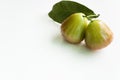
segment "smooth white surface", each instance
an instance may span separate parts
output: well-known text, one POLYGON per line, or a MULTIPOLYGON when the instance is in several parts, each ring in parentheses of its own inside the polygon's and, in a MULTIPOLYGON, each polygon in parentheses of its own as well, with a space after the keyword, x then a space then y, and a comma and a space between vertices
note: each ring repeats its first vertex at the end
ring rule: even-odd
POLYGON ((120 19, 119 0, 98 0, 94 1, 90 0, 74 0, 76 1, 88 6, 88 7, 92 9, 97 13, 101 14, 100 19, 107 23, 112 30, 114 34, 114 38, 112 43, 107 47, 101 50, 97 51, 94 52, 89 50, 82 45, 72 45, 68 43, 65 42, 61 36, 60 29, 60 25, 59 25, 55 23, 49 18, 47 14, 52 8, 53 4, 54 4, 60 0, 0 0, 0 80, 120 80, 120 25, 120 19))

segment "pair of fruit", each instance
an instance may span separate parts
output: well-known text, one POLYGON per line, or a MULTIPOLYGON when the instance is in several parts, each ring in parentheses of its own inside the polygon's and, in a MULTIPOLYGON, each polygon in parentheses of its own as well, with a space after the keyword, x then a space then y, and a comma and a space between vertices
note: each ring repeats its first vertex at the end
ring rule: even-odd
POLYGON ((65 20, 63 22, 61 26, 61 28, 62 34, 65 39, 66 40, 71 43, 75 43, 75 44, 79 43, 85 39, 85 44, 86 42, 87 47, 93 50, 95 50, 103 48, 107 46, 111 43, 113 35, 112 31, 109 28, 105 23, 100 20, 93 20, 89 21, 86 16, 82 13, 74 13, 65 20))

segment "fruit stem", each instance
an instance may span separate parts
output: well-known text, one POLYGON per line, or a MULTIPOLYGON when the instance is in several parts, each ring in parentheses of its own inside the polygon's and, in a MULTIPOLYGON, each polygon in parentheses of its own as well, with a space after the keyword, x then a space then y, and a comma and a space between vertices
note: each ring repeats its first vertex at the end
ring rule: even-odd
POLYGON ((95 15, 97 14, 93 15, 90 15, 86 16, 88 20, 92 21, 93 18, 97 18, 101 15, 99 14, 95 15))

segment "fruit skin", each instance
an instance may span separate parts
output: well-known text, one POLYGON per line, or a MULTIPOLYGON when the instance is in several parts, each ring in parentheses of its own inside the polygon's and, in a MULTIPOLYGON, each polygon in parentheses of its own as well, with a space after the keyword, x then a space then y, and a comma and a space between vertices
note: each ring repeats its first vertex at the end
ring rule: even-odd
POLYGON ((86 17, 83 16, 86 16, 82 13, 75 13, 70 16, 65 20, 63 22, 61 26, 61 31, 63 36, 65 40, 71 43, 72 43, 76 44, 81 42, 84 38, 85 34, 85 30, 88 24, 88 21, 86 17))
POLYGON ((93 50, 101 49, 109 45, 112 41, 113 37, 113 33, 112 32, 106 24, 100 20, 94 20, 91 22, 90 23, 87 28, 86 31, 85 36, 85 40, 87 47, 93 50))

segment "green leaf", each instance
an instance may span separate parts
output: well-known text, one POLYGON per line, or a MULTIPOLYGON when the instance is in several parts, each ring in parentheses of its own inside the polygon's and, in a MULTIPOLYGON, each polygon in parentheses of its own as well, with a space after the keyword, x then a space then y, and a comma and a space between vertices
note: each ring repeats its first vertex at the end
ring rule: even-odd
POLYGON ((55 21, 59 23, 61 23, 68 17, 72 14, 75 13, 81 12, 85 14, 87 16, 91 15, 95 15, 95 14, 92 10, 85 6, 79 3, 72 1, 61 1, 57 3, 53 6, 53 9, 48 13, 50 14, 48 14, 50 18, 51 18, 55 21))

